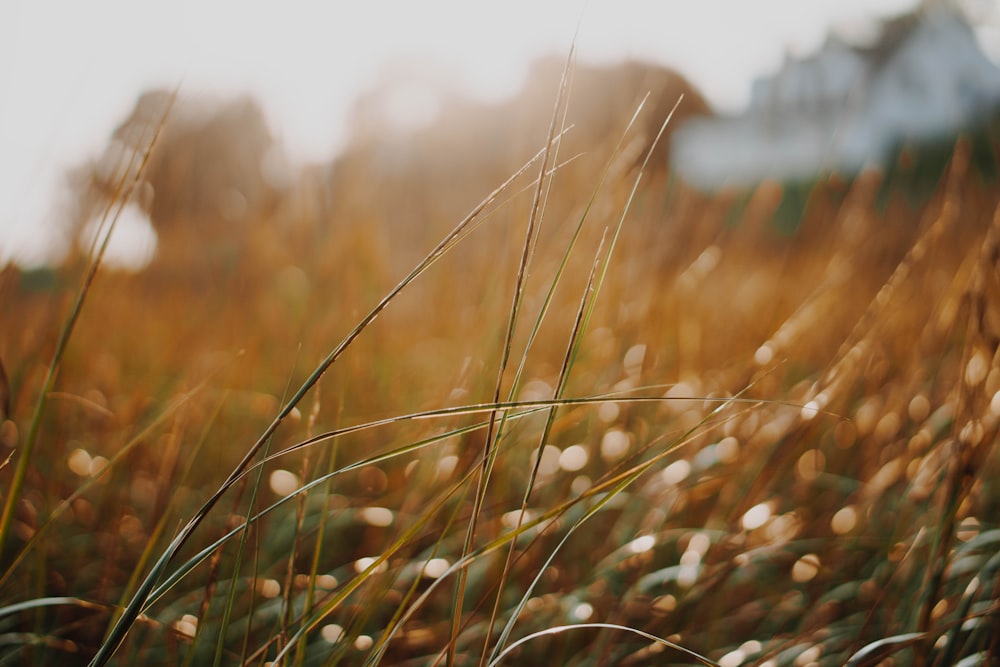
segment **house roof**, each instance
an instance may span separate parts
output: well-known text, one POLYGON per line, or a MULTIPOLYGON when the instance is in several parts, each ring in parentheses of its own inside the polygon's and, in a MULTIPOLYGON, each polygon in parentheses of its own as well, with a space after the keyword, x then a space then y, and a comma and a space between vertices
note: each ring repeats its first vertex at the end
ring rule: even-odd
POLYGON ((758 80, 751 106, 743 114, 691 121, 677 130, 670 162, 692 184, 711 189, 728 183, 751 184, 767 178, 782 180, 807 178, 824 171, 854 173, 867 166, 884 166, 902 141, 940 138, 986 118, 1000 106, 1000 69, 981 52, 968 18, 950 5, 930 0, 913 12, 883 22, 877 36, 870 44, 857 44, 832 33, 820 51, 806 58, 789 59, 775 75, 758 80))

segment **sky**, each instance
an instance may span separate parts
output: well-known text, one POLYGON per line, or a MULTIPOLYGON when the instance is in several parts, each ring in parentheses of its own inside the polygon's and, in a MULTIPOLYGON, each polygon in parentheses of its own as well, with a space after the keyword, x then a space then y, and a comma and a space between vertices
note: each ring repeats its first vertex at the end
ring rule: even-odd
POLYGON ((114 127, 127 115, 139 93, 152 87, 180 88, 183 95, 222 96, 250 93, 259 101, 294 165, 330 159, 346 140, 346 120, 352 101, 394 63, 434 62, 477 98, 498 99, 515 92, 532 61, 545 54, 566 54, 576 34, 579 61, 610 62, 630 57, 666 64, 687 77, 718 110, 736 112, 748 101, 752 79, 777 70, 786 54, 804 55, 819 48, 831 26, 849 26, 911 10, 917 0, 508 0, 499 3, 468 0, 366 0, 342 1, 175 0, 169 3, 140 0, 3 0, 0 4, 0 265, 11 259, 27 265, 51 259, 66 169, 100 153, 114 127))

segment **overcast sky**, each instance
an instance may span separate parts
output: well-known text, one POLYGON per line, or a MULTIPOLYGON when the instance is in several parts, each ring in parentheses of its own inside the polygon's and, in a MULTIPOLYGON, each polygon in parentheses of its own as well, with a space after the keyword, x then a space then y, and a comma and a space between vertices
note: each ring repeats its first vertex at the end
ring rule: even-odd
POLYGON ((443 64, 477 95, 496 98, 515 90, 532 59, 547 53, 566 54, 579 23, 578 54, 586 62, 638 57, 672 66, 690 79, 718 109, 734 111, 747 101, 753 77, 775 71, 786 53, 803 54, 818 48, 831 25, 851 24, 912 9, 916 0, 630 0, 509 0, 489 3, 466 0, 386 0, 257 2, 253 0, 179 0, 156 3, 131 0, 3 0, 0 4, 0 264, 12 257, 28 264, 42 259, 58 203, 60 178, 67 167, 99 152, 114 126, 129 112, 138 93, 152 87, 180 87, 185 94, 249 92, 258 98, 293 161, 328 159, 344 141, 344 116, 354 97, 374 80, 387 63, 416 56, 443 64))

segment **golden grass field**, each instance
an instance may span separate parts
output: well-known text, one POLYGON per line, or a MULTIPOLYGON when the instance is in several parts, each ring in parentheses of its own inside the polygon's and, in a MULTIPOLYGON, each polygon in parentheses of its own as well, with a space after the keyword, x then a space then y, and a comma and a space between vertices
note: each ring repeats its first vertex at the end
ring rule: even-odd
MULTIPOLYGON (((1000 653, 1000 187, 969 165, 969 145, 960 141, 939 182, 915 204, 873 174, 816 183, 793 234, 771 224, 783 191, 775 184, 712 196, 688 189, 658 166, 640 170, 649 132, 627 127, 625 108, 614 129, 536 185, 542 159, 491 199, 489 194, 546 143, 512 140, 502 160, 468 145, 412 144, 409 164, 364 145, 338 165, 335 178, 297 187, 283 203, 248 221, 236 251, 220 260, 211 244, 161 244, 161 253, 144 272, 98 269, 88 283, 86 257, 71 258, 41 287, 14 266, 0 274, 0 358, 10 407, 1 428, 0 664, 576 665, 990 665, 1000 653)), ((542 156, 549 168, 577 155, 564 147, 542 156)))

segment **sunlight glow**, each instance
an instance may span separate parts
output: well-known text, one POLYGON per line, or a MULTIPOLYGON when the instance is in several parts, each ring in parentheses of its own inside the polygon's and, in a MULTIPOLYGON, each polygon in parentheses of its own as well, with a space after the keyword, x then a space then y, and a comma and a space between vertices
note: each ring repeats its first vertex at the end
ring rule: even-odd
POLYGON ((766 538, 770 541, 776 543, 782 543, 791 541, 797 536, 802 526, 802 521, 796 512, 792 511, 775 517, 769 521, 764 529, 766 538))
POLYGON ((81 448, 77 448, 70 453, 67 462, 69 468, 72 472, 81 477, 88 477, 91 473, 92 458, 88 452, 81 448))
POLYGON ((676 485, 685 480, 690 475, 691 469, 691 464, 687 461, 682 459, 674 462, 667 466, 661 473, 661 477, 666 484, 676 485))
POLYGON ((591 604, 584 602, 575 606, 572 612, 573 618, 579 621, 586 621, 591 618, 594 612, 594 608, 591 604))
POLYGON ((819 412, 820 406, 817 400, 811 400, 802 407, 801 414, 802 419, 807 421, 813 419, 819 412))
POLYGON ((764 366, 770 363, 774 357, 774 349, 770 343, 765 343, 756 350, 754 357, 755 362, 760 366, 764 366))
POLYGON ((992 397, 990 403, 990 411, 993 416, 1000 416, 1000 391, 997 391, 992 397))
POLYGON ((917 394, 909 401, 907 412, 911 420, 915 422, 922 422, 930 415, 931 407, 929 399, 924 394, 917 394))
POLYGON ((268 578, 258 582, 258 590, 262 597, 269 599, 277 597, 281 592, 281 585, 276 579, 268 578))
POLYGON ((449 561, 443 558, 434 558, 427 561, 424 565, 421 571, 422 576, 429 578, 436 579, 444 575, 451 565, 449 561))
POLYGON ((804 667, 808 665, 815 664, 822 655, 822 648, 818 644, 807 649, 797 656, 794 661, 795 667, 804 667))
POLYGON ((603 436, 601 444, 601 453, 603 458, 608 461, 613 461, 622 458, 627 452, 629 447, 630 441, 628 434, 619 429, 611 429, 603 436))
POLYGON ((747 657, 746 653, 740 648, 729 652, 721 657, 718 661, 719 667, 738 667, 739 665, 743 664, 747 657))
POLYGON ((657 597, 653 602, 653 610, 662 613, 667 613, 675 610, 677 606, 677 599, 672 595, 666 595, 657 597))
POLYGON ((635 554, 643 553, 649 551, 655 546, 656 540, 652 535, 644 535, 646 536, 641 536, 631 541, 628 546, 629 551, 635 554))
POLYGON ((822 451, 818 449, 811 449, 804 452, 799 458, 796 465, 797 474, 805 481, 813 481, 825 470, 826 458, 822 451))
POLYGON ((585 475, 578 475, 573 480, 571 484, 571 489, 575 495, 581 495, 590 489, 593 483, 589 477, 585 475))
POLYGON ((516 529, 520 522, 522 524, 531 521, 534 517, 533 513, 527 510, 522 514, 521 510, 513 510, 503 514, 501 518, 502 525, 510 529, 516 529))
MULTIPOLYGON (((363 573, 376 563, 378 559, 373 557, 364 557, 356 560, 354 564, 354 568, 357 573, 363 573)), ((382 561, 375 571, 380 572, 386 571, 388 567, 386 561, 382 561)))
POLYGON ((190 614, 185 614, 177 621, 173 625, 174 630, 179 634, 190 639, 194 638, 197 632, 198 621, 197 617, 190 614))
POLYGON ((804 583, 813 579, 819 572, 821 562, 818 555, 810 553, 803 556, 796 561, 792 568, 792 579, 798 583, 804 583))
POLYGON ((961 541, 966 542, 976 537, 980 532, 980 523, 978 519, 974 517, 965 517, 960 523, 956 532, 956 535, 961 541))
POLYGON ((755 505, 746 511, 741 520, 742 527, 746 530, 754 530, 764 525, 771 517, 772 511, 769 503, 766 502, 755 505))
POLYGON ((665 404, 673 411, 677 413, 686 411, 691 405, 690 399, 698 395, 698 389, 691 383, 682 381, 677 383, 665 392, 664 398, 673 399, 665 404))
POLYGON ((843 535, 852 531, 858 525, 858 512, 854 505, 847 505, 836 512, 831 519, 830 525, 834 533, 838 535, 843 535))
POLYGON ((616 403, 611 402, 601 403, 598 409, 598 418, 605 423, 611 423, 617 420, 620 414, 620 406, 616 403))
POLYGON ((688 565, 682 564, 679 569, 676 580, 678 585, 683 588, 687 588, 693 586, 697 579, 699 571, 699 565, 688 565))
POLYGON ((394 520, 394 516, 393 512, 386 508, 382 507, 368 507, 360 510, 359 515, 364 522, 375 527, 386 527, 391 525, 394 520))
POLYGON ((646 353, 646 345, 642 344, 638 344, 631 347, 624 356, 623 363, 624 369, 627 375, 632 376, 636 376, 640 374, 646 353))
POLYGON ((702 559, 702 554, 696 550, 688 549, 681 556, 679 562, 681 566, 696 566, 700 564, 702 559))
POLYGON ((532 379, 525 384, 519 395, 519 400, 524 402, 545 401, 551 400, 554 395, 554 389, 546 382, 540 379, 532 379))
POLYGON ((458 456, 452 455, 447 455, 440 459, 437 464, 438 473, 443 477, 450 477, 454 471, 457 465, 459 460, 458 456))
MULTIPOLYGON (((538 474, 545 476, 549 476, 554 474, 559 471, 560 467, 561 450, 557 447, 553 445, 545 445, 541 453, 541 459, 538 465, 538 474)), ((532 465, 537 460, 538 454, 537 448, 532 454, 532 465)))
POLYGON ((564 470, 570 472, 575 472, 584 468, 588 462, 589 454, 587 450, 584 446, 577 444, 568 447, 560 453, 558 462, 560 467, 564 470))
POLYGON ((695 533, 690 539, 688 543, 687 550, 697 552, 701 557, 707 552, 710 546, 710 538, 704 533, 695 533))
POLYGON ((717 443, 715 453, 721 463, 736 463, 739 459, 740 447, 738 439, 732 436, 728 436, 717 443))
POLYGON ((292 494, 298 489, 300 484, 298 478, 295 474, 285 470, 279 469, 273 471, 269 478, 269 485, 271 489, 276 495, 285 496, 292 494))
MULTIPOLYGON (((134 203, 129 202, 122 210, 108 243, 105 258, 109 263, 129 270, 139 270, 145 267, 154 256, 157 245, 157 237, 148 216, 134 203)), ((97 230, 99 221, 95 220, 88 226, 88 230, 84 232, 84 238, 90 238, 97 230)))
POLYGON ((321 632, 321 636, 327 643, 334 644, 340 641, 343 636, 344 631, 341 625, 334 624, 323 625, 321 632))
POLYGON ((974 387, 980 384, 987 376, 990 366, 989 362, 981 352, 977 352, 971 357, 967 363, 965 371, 965 379, 967 384, 974 387))

